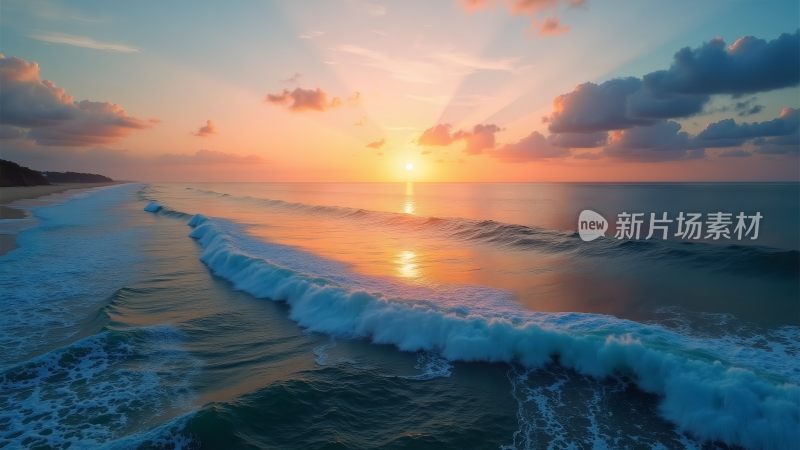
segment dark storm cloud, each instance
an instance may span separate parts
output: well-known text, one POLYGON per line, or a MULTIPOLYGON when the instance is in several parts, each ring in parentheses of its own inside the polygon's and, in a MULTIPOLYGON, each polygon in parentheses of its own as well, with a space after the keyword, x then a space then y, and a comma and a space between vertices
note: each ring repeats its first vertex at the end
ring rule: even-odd
POLYGON ((728 47, 722 39, 715 39, 696 49, 684 48, 677 52, 669 69, 651 73, 644 76, 644 83, 655 92, 666 93, 703 95, 716 94, 744 94, 768 91, 797 85, 800 81, 800 30, 792 34, 785 33, 770 42, 750 36, 742 37, 728 47))
POLYGON ((608 133, 604 131, 599 132, 589 133, 565 133, 553 134, 549 136, 549 142, 556 146, 570 148, 593 148, 600 147, 606 144, 608 140, 608 133))
POLYGON ((639 161, 667 161, 698 158, 704 155, 704 150, 692 142, 687 132, 681 131, 681 125, 673 121, 662 121, 648 126, 638 127, 612 133, 610 144, 603 151, 606 156, 624 160, 639 161))
MULTIPOLYGON (((585 83, 554 100, 554 111, 548 118, 551 133, 577 132, 586 133, 626 129, 654 124, 659 120, 690 117, 701 112, 713 94, 739 95, 795 86, 800 82, 800 31, 792 34, 783 34, 775 40, 768 41, 746 36, 729 46, 719 39, 713 40, 696 49, 685 48, 676 53, 670 69, 653 72, 640 79, 634 77, 613 79, 599 84, 585 83)), ((764 108, 749 100, 736 103, 735 108, 740 115, 756 114, 764 108)))
POLYGON ((738 123, 733 119, 726 119, 710 124, 696 136, 696 140, 708 147, 727 147, 738 146, 750 139, 780 136, 788 136, 796 133, 800 125, 800 116, 797 109, 785 108, 778 118, 762 122, 738 123))

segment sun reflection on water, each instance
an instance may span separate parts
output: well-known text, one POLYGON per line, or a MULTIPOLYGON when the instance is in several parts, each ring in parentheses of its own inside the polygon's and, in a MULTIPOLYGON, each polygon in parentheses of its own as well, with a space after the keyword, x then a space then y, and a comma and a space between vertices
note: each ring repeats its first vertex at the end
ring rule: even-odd
POLYGON ((417 260, 416 261, 417 255, 412 251, 404 250, 399 253, 396 259, 398 272, 401 277, 406 278, 419 278, 419 270, 417 260))
POLYGON ((413 182, 407 182, 405 188, 405 196, 403 207, 403 212, 407 214, 414 214, 415 210, 414 191, 413 182))

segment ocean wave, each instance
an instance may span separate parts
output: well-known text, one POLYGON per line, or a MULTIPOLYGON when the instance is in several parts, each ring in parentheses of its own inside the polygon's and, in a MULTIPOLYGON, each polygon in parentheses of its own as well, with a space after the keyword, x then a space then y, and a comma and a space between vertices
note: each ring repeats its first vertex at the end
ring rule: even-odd
POLYGON ((153 418, 171 409, 188 409, 192 394, 188 381, 196 372, 198 362, 179 346, 182 336, 177 329, 166 325, 126 331, 106 330, 3 370, 0 374, 0 444, 4 442, 15 448, 65 448, 71 446, 85 448, 102 446, 142 426, 148 426, 153 418))
MULTIPOLYGON (((556 253, 564 252, 587 257, 628 257, 684 267, 688 267, 755 277, 769 277, 800 280, 800 251, 739 244, 722 245, 704 242, 676 241, 599 239, 589 243, 581 241, 576 232, 568 232, 488 220, 477 220, 462 218, 425 217, 408 214, 370 210, 339 206, 318 205, 246 196, 234 198, 287 211, 358 221, 378 227, 388 227, 421 232, 435 232, 446 237, 458 240, 484 243, 523 251, 527 250, 556 253)), ((191 189, 198 192, 221 197, 230 195, 210 190, 191 189)), ((167 208, 165 212, 173 211, 167 208)))
POLYGON ((682 431, 687 431, 701 439, 754 448, 789 449, 800 439, 800 388, 794 380, 759 370, 757 360, 750 366, 738 365, 702 346, 687 347, 686 338, 660 327, 591 314, 569 313, 530 313, 515 317, 488 317, 466 307, 456 310, 437 308, 429 302, 399 301, 381 292, 353 288, 321 273, 288 267, 279 259, 268 257, 231 223, 198 215, 189 220, 191 235, 203 248, 201 259, 215 274, 228 280, 237 288, 257 297, 286 302, 290 308, 290 317, 306 329, 338 336, 364 338, 378 344, 391 344, 404 351, 436 353, 449 360, 517 363, 529 368, 539 368, 554 363, 595 378, 622 376, 631 378, 641 390, 661 396, 660 413, 682 431))

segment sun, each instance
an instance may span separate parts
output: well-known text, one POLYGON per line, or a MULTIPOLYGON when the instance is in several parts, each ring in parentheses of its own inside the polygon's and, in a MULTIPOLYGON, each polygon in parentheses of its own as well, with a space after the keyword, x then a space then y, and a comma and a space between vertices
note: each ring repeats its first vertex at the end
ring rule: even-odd
POLYGON ((405 164, 405 169, 408 171, 413 171, 414 167, 413 163, 409 162, 405 164))

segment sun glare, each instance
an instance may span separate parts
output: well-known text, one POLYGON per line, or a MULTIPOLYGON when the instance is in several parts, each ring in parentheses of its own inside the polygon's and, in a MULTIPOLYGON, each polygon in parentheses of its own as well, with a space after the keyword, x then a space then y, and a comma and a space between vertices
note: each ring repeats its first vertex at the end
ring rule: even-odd
POLYGON ((405 164, 405 169, 408 171, 413 171, 414 167, 413 163, 409 162, 405 164))

